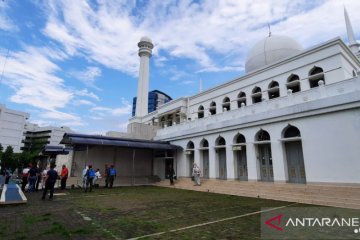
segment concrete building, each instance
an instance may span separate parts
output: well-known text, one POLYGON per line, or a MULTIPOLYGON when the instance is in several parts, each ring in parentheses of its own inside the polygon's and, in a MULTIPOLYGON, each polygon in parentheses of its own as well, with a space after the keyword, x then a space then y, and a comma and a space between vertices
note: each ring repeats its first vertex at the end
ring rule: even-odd
POLYGON ((61 141, 65 133, 72 133, 73 131, 69 128, 64 126, 60 127, 55 127, 51 126, 41 127, 36 124, 28 123, 26 123, 25 128, 25 139, 23 140, 24 144, 22 150, 24 150, 41 151, 45 145, 56 146, 65 146, 59 143, 61 142, 61 141))
POLYGON ((4 105, 0 104, 0 142, 4 149, 8 146, 12 146, 15 153, 21 152, 21 148, 23 145, 22 141, 24 137, 23 135, 24 131, 24 127, 27 119, 29 118, 29 114, 24 112, 13 110, 8 108, 4 105))
MULTIPOLYGON (((158 107, 172 100, 172 98, 166 94, 158 90, 153 90, 148 93, 148 113, 155 111, 158 107)), ((132 116, 135 116, 136 110, 137 97, 134 97, 133 100, 132 112, 132 116)))
MULTIPOLYGON (((139 123, 157 128, 154 139, 169 142, 174 145, 180 146, 185 150, 176 152, 176 155, 164 158, 164 164, 153 170, 162 178, 166 178, 166 164, 176 164, 178 176, 190 177, 193 161, 200 165, 205 178, 227 180, 300 183, 333 183, 360 184, 360 148, 356 146, 360 141, 360 80, 358 73, 360 67, 358 42, 357 44, 346 12, 345 13, 349 43, 349 47, 338 37, 304 50, 295 40, 284 36, 269 36, 261 40, 250 50, 245 64, 246 68, 245 75, 218 86, 189 97, 179 98, 161 106, 155 111, 145 114, 138 114, 130 120, 130 124, 139 123)), ((139 76, 139 87, 144 88, 145 81, 139 76)), ((148 76, 147 70, 141 65, 139 71, 148 76)), ((142 39, 139 44, 144 42, 151 43, 150 39, 142 39)))

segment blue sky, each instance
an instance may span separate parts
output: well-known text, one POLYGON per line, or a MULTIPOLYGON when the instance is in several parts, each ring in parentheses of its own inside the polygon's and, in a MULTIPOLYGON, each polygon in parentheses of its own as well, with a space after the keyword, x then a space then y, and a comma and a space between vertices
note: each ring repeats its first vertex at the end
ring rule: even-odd
POLYGON ((179 0, 125 0, 121 1, 101 0, 5 0, 0 2, 0 103, 10 108, 30 113, 29 121, 40 125, 67 126, 78 132, 99 134, 108 131, 124 131, 131 113, 132 98, 136 95, 139 60, 137 44, 142 35, 150 37, 155 45, 150 65, 150 90, 156 89, 165 92, 174 98, 196 94, 199 90, 199 80, 204 90, 243 75, 243 71, 247 53, 255 43, 268 35, 268 23, 271 23, 271 34, 290 36, 297 40, 303 47, 307 48, 338 36, 347 41, 342 7, 346 5, 357 39, 360 33, 360 15, 356 13, 360 6, 360 0, 316 0, 312 1, 286 0, 205 0, 201 1, 179 0))

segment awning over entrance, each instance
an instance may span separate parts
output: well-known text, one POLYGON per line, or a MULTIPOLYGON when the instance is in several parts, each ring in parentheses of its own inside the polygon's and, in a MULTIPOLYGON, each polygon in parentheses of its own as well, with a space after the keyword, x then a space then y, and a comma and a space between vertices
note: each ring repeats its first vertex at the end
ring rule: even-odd
POLYGON ((45 145, 42 151, 42 155, 56 155, 60 154, 65 155, 69 153, 72 149, 72 148, 60 146, 57 146, 45 145))
POLYGON ((153 149, 164 150, 170 150, 183 149, 179 146, 170 144, 169 142, 134 139, 108 137, 104 136, 88 135, 82 134, 66 133, 63 137, 61 144, 72 145, 96 145, 113 146, 129 148, 153 149))

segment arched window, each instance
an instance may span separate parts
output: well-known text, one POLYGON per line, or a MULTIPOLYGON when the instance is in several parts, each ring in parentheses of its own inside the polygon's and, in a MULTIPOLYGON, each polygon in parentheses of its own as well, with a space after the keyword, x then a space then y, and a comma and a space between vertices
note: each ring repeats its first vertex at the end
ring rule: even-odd
POLYGON ((261 88, 259 87, 255 87, 252 91, 252 99, 253 103, 257 103, 262 101, 262 95, 261 88))
POLYGON ((201 104, 198 109, 198 116, 199 120, 200 118, 204 118, 204 108, 201 104))
POLYGON ((319 67, 315 66, 309 71, 309 80, 310 88, 318 87, 319 86, 319 82, 322 81, 324 85, 325 83, 325 81, 323 69, 319 67))
POLYGON ((216 139, 215 144, 217 146, 225 146, 226 144, 226 142, 224 138, 220 136, 216 139))
POLYGON ((177 111, 175 114, 175 120, 176 124, 180 124, 181 119, 181 115, 180 111, 177 111))
POLYGON ((229 97, 225 97, 223 100, 222 107, 223 107, 223 111, 229 111, 230 109, 230 101, 229 97))
POLYGON ((167 126, 172 126, 173 124, 173 116, 172 115, 168 115, 167 118, 167 126))
POLYGON ((191 141, 189 141, 187 145, 187 149, 194 149, 194 143, 191 141))
POLYGON ((300 84, 300 79, 298 75, 292 74, 288 77, 287 82, 287 84, 286 85, 288 90, 292 90, 292 93, 295 93, 301 91, 300 84))
POLYGON ((290 125, 286 128, 285 129, 283 133, 283 137, 285 138, 300 137, 301 137, 301 135, 299 129, 296 127, 290 125))
POLYGON ((200 144, 200 147, 203 148, 208 148, 209 146, 209 144, 207 140, 205 139, 203 139, 200 144))
POLYGON ((237 104, 238 102, 238 108, 241 108, 242 106, 246 106, 246 94, 244 92, 240 92, 238 95, 237 104))
POLYGON ((259 131, 258 131, 255 137, 255 140, 258 141, 268 141, 270 140, 270 136, 268 132, 262 129, 259 131))
POLYGON ((165 117, 161 117, 160 121, 160 125, 163 129, 165 126, 166 122, 165 121, 165 117))
POLYGON ((215 115, 216 113, 216 103, 215 102, 211 102, 209 109, 209 111, 211 115, 215 115))
POLYGON ((279 87, 279 83, 275 81, 273 81, 269 84, 268 89, 269 100, 270 99, 276 98, 280 96, 279 87))
POLYGON ((237 134, 235 137, 234 142, 236 144, 246 143, 246 141, 245 137, 241 134, 237 134))

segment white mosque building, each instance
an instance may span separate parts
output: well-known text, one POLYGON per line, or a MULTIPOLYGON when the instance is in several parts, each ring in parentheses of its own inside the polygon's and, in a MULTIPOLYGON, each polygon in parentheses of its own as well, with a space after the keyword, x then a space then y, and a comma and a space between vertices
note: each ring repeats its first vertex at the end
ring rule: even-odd
MULTIPOLYGON (((71 145, 74 150, 71 154, 71 176, 81 178, 81 172, 85 165, 92 164, 94 168, 104 169, 105 164, 114 165, 117 170, 117 184, 138 184, 151 183, 156 179, 166 179, 168 175, 169 165, 173 165, 180 180, 177 185, 186 184, 186 188, 193 185, 187 181, 192 173, 192 166, 195 161, 200 166, 205 183, 198 190, 221 192, 231 183, 234 194, 308 203, 356 208, 360 208, 360 77, 359 45, 356 41, 346 11, 345 14, 349 44, 345 44, 339 37, 304 50, 295 40, 288 37, 271 35, 260 41, 249 51, 245 66, 245 75, 189 97, 184 97, 165 103, 152 112, 148 112, 149 63, 154 45, 149 37, 143 37, 138 44, 140 61, 139 80, 135 117, 130 118, 127 135, 98 136, 70 133, 65 134, 61 143, 71 145)), ((157 184, 168 184, 168 180, 157 184)))
POLYGON ((176 166, 177 175, 181 177, 191 177, 193 161, 201 167, 204 178, 230 180, 276 182, 305 184, 310 183, 323 183, 360 184, 360 79, 358 75, 360 70, 359 45, 356 41, 346 11, 345 13, 349 43, 348 47, 340 38, 335 38, 305 50, 293 38, 271 35, 260 41, 249 51, 245 66, 245 75, 192 96, 177 99, 160 106, 155 112, 147 113, 147 101, 149 74, 149 61, 153 47, 152 41, 147 37, 143 37, 139 43, 140 68, 136 115, 130 121, 130 125, 148 125, 155 130, 153 140, 168 141, 173 145, 181 146, 183 150, 177 150, 174 154, 164 150, 154 154, 153 173, 162 178, 166 178, 167 165, 172 164, 176 166))

